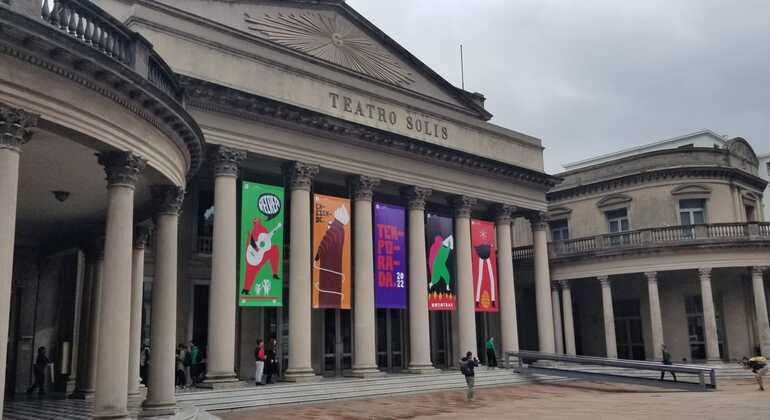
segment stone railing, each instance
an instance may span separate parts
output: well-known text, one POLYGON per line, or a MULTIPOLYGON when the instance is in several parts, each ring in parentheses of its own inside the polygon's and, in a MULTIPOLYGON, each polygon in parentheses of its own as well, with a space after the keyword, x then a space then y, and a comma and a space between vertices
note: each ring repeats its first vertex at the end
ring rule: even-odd
MULTIPOLYGON (((727 223, 675 226, 643 229, 619 233, 607 234, 557 241, 549 243, 549 258, 556 258, 587 255, 592 255, 598 252, 606 251, 691 244, 709 244, 707 243, 758 241, 770 242, 770 223, 762 222, 750 222, 748 223, 727 223)), ((524 260, 531 259, 533 255, 531 246, 513 248, 513 260, 524 260)))

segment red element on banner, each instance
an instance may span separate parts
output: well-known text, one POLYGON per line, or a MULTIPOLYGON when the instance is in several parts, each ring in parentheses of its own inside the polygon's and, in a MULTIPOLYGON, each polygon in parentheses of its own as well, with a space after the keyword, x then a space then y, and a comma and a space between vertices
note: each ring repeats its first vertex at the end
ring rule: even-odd
POLYGON ((448 311, 452 311, 456 309, 456 296, 450 293, 430 292, 428 298, 428 302, 429 310, 439 311, 444 310, 448 311))
POLYGON ((472 219, 471 224, 472 260, 473 278, 474 304, 476 312, 498 312, 497 273, 496 261, 495 228, 492 222, 472 219))

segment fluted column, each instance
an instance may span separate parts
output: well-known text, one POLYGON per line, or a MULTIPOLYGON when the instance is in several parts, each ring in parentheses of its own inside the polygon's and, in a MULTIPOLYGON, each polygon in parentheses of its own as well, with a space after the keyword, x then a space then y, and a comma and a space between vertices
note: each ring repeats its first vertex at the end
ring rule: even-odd
POLYGON ((132 152, 105 152, 98 155, 99 163, 104 166, 107 175, 108 193, 107 219, 105 233, 105 251, 99 320, 99 339, 97 363, 94 417, 108 419, 127 418, 129 347, 131 304, 131 260, 133 236, 134 196, 135 185, 140 174, 146 165, 146 161, 132 152))
POLYGON ((144 415, 151 416, 172 415, 176 407, 174 374, 175 370, 176 324, 177 307, 178 227, 178 219, 183 203, 184 191, 181 187, 164 185, 151 187, 155 219, 155 256, 154 261, 155 269, 153 281, 151 323, 151 362, 149 368, 150 381, 147 396, 143 406, 144 415))
POLYGON ((513 207, 506 205, 499 205, 494 208, 496 229, 499 290, 501 338, 501 344, 502 356, 507 352, 515 352, 519 350, 517 325, 516 302, 516 297, 512 251, 511 227, 513 207))
POLYGON ((128 388, 129 396, 135 396, 140 394, 140 384, 141 386, 140 371, 141 333, 143 289, 145 254, 145 248, 149 239, 151 228, 150 226, 136 226, 134 235, 132 262, 131 304, 130 327, 129 377, 128 388))
POLYGON ((574 321, 572 303, 571 287, 568 281, 559 281, 562 293, 562 299, 564 331, 565 351, 566 355, 576 355, 575 333, 574 326, 574 321))
POLYGON ((706 356, 708 361, 720 361, 720 356, 719 349, 715 307, 712 293, 711 280, 712 268, 700 268, 699 273, 703 311, 705 340, 706 340, 706 356))
POLYGON ((311 354, 311 201, 310 193, 312 180, 319 172, 319 166, 298 162, 292 162, 285 167, 286 174, 290 191, 290 229, 289 302, 289 365, 285 375, 287 380, 294 381, 307 381, 317 379, 312 369, 311 354))
POLYGON ((470 226, 470 219, 472 208, 478 201, 474 198, 463 196, 451 196, 449 202, 454 208, 454 226, 457 273, 456 285, 457 295, 458 345, 459 355, 463 355, 470 350, 474 355, 478 355, 476 337, 476 333, 472 262, 472 250, 470 226))
POLYGON ((555 337, 551 296, 550 290, 551 286, 547 240, 547 224, 544 213, 537 213, 529 216, 529 220, 532 227, 535 277, 535 287, 539 345, 539 351, 549 353, 554 353, 555 349, 555 337))
POLYGON ((558 282, 551 282, 551 293, 554 324, 555 346, 556 353, 564 354, 564 344, 562 327, 561 306, 559 291, 559 286, 558 282))
MULTIPOLYGON (((5 377, 9 324, 10 298, 11 294, 15 232, 21 146, 29 140, 33 134, 32 130, 37 124, 37 116, 28 113, 20 109, 12 108, 0 102, 0 396, 4 395, 5 377)), ((0 418, 3 411, 3 402, 0 397, 0 418)))
POLYGON ((209 293, 209 307, 206 374, 205 387, 226 387, 237 381, 234 369, 235 362, 236 318, 236 288, 235 283, 237 276, 237 211, 236 207, 237 193, 236 185, 239 164, 246 156, 245 152, 218 145, 213 151, 211 157, 213 161, 215 181, 214 192, 214 216, 212 258, 212 274, 209 293))
POLYGON ((427 198, 433 193, 430 189, 419 187, 410 187, 402 189, 401 193, 408 201, 408 254, 409 332, 409 359, 408 370, 413 373, 427 373, 435 371, 431 361, 430 344, 430 330, 428 304, 428 287, 425 228, 425 217, 424 212, 427 198))
POLYGON ((611 284, 608 276, 601 276, 597 278, 600 281, 602 294, 603 320, 605 333, 606 355, 607 358, 617 358, 617 349, 615 327, 614 318, 613 301, 611 289, 611 284))
POLYGON ((658 272, 645 272, 644 274, 647 280, 651 326, 651 334, 654 360, 662 361, 662 346, 664 343, 663 329, 658 284, 658 272))
POLYGON ((757 329, 760 345, 761 355, 770 355, 770 324, 768 320, 768 315, 763 276, 768 267, 757 266, 752 268, 752 279, 756 318, 757 329))
POLYGON ((364 176, 355 176, 350 182, 353 200, 353 232, 354 256, 353 266, 354 296, 353 309, 354 331, 353 376, 369 376, 381 374, 377 366, 376 355, 376 335, 374 285, 374 263, 372 213, 372 202, 373 190, 380 183, 380 179, 364 176))

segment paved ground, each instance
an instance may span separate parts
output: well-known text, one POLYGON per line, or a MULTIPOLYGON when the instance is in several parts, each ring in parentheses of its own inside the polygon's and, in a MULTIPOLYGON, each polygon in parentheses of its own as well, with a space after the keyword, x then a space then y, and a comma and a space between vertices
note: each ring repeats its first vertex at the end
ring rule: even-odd
POLYGON ((720 390, 715 392, 658 391, 653 389, 614 384, 610 385, 575 382, 567 384, 550 384, 478 389, 476 401, 467 403, 463 392, 456 391, 370 399, 341 401, 276 408, 213 413, 225 420, 270 419, 371 419, 375 420, 412 419, 539 419, 601 420, 608 419, 700 419, 729 419, 733 420, 758 419, 770 419, 770 391, 757 392, 756 384, 747 380, 726 380, 719 383, 720 390))

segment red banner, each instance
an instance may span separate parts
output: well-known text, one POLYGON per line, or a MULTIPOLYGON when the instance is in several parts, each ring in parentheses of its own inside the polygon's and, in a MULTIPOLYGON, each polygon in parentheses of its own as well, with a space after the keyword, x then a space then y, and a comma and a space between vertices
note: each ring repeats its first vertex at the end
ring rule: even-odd
POLYGON ((475 308, 477 312, 497 312, 499 307, 496 260, 495 229, 494 223, 480 220, 472 219, 471 224, 472 261, 474 288, 474 294, 475 308))

